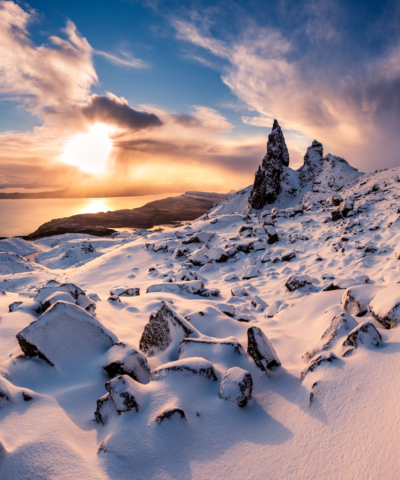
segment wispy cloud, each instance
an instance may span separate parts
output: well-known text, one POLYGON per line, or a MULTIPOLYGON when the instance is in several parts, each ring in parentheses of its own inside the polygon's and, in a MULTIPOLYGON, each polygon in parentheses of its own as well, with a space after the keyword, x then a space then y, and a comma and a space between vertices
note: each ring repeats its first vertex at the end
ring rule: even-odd
POLYGON ((113 64, 119 67, 136 68, 141 69, 145 69, 150 68, 150 65, 146 62, 140 59, 133 57, 130 52, 124 51, 120 51, 120 57, 107 52, 96 50, 94 50, 94 53, 105 58, 113 64))

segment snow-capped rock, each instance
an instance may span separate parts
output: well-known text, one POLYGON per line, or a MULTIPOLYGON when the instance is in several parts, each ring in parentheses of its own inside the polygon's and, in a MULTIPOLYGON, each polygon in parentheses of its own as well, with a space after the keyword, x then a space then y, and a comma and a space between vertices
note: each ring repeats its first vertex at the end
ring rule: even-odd
POLYGON ((311 146, 307 148, 307 151, 304 157, 304 164, 299 170, 300 183, 302 187, 306 186, 308 184, 313 182, 315 176, 321 172, 323 160, 323 145, 315 139, 311 146))
POLYGON ((370 309, 377 319, 384 327, 389 329, 397 327, 400 321, 400 284, 396 283, 386 288, 380 290, 369 304, 370 309))
POLYGON ((139 288, 135 288, 129 287, 123 286, 125 287, 114 287, 114 288, 110 290, 110 295, 113 296, 136 296, 140 295, 140 290, 139 288))
POLYGON ((360 324, 354 329, 351 331, 343 343, 344 350, 342 355, 346 356, 361 345, 371 346, 378 347, 383 344, 382 338, 380 334, 374 325, 371 322, 367 321, 360 324))
POLYGON ((70 303, 59 301, 51 307, 36 320, 16 335, 21 349, 26 357, 39 357, 51 365, 60 368, 73 364, 82 362, 90 356, 102 353, 117 341, 117 337, 92 316, 80 307, 70 303))
POLYGON ((246 406, 251 398, 253 386, 252 376, 249 372, 238 367, 233 367, 226 372, 222 381, 219 387, 219 394, 220 398, 234 402, 241 408, 246 406))
POLYGON ((111 377, 124 374, 128 375, 139 383, 147 384, 150 380, 151 373, 145 356, 133 347, 123 342, 119 342, 114 344, 113 344, 105 356, 105 361, 106 365, 102 367, 108 374, 111 377))
POLYGON ((345 310, 351 315, 356 316, 362 316, 369 311, 369 305, 372 300, 384 287, 376 285, 370 285, 366 284, 347 288, 343 294, 342 301, 342 305, 345 310))
POLYGON ((152 381, 156 381, 172 376, 184 377, 186 376, 197 375, 213 381, 217 381, 217 377, 212 363, 201 358, 197 357, 190 357, 192 358, 182 359, 172 362, 164 364, 153 371, 151 377, 152 381))
POLYGON ((247 332, 248 340, 248 345, 247 352, 254 360, 258 368, 264 371, 270 371, 281 365, 281 363, 270 341, 258 327, 250 327, 247 332))

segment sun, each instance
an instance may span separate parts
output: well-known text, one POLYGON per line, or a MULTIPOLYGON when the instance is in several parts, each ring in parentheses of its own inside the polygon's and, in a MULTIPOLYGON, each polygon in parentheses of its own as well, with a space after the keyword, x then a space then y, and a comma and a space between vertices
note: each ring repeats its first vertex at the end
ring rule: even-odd
POLYGON ((78 166, 83 171, 91 173, 100 173, 105 167, 112 148, 112 141, 108 135, 115 129, 107 125, 99 124, 93 125, 88 133, 75 135, 67 144, 61 157, 62 161, 69 164, 78 166))

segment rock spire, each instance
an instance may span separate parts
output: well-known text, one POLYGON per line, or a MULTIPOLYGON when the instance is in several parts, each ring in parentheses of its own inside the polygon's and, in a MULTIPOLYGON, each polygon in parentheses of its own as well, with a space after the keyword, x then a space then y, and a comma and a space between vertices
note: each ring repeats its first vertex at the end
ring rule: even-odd
POLYGON ((289 155, 281 128, 275 119, 273 125, 271 132, 268 137, 267 152, 263 159, 262 164, 256 172, 254 186, 249 198, 249 206, 256 209, 261 209, 267 204, 274 203, 281 190, 281 176, 283 171, 283 167, 289 167, 289 155))

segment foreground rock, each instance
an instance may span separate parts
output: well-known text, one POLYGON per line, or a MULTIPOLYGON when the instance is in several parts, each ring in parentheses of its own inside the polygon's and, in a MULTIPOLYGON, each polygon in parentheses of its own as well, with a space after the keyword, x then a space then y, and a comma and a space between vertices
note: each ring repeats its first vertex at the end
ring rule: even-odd
POLYGON ((369 310, 369 305, 371 301, 384 287, 380 286, 370 285, 359 285, 361 286, 356 286, 346 289, 343 295, 342 300, 342 305, 345 310, 351 315, 358 316, 362 316, 366 314, 369 310))
POLYGON ((247 332, 248 340, 248 347, 247 352, 253 359, 258 367, 263 371, 270 371, 281 365, 281 363, 270 341, 258 327, 250 327, 247 332))
POLYGON ((91 315, 80 307, 71 303, 59 302, 50 308, 36 320, 23 330, 17 334, 17 339, 25 357, 39 357, 52 366, 60 367, 74 363, 79 363, 89 356, 101 354, 117 341, 117 337, 91 315))
POLYGON ((238 367, 233 367, 226 372, 222 381, 219 387, 219 394, 220 398, 234 402, 241 408, 246 406, 251 398, 253 386, 252 376, 249 372, 238 367))
POLYGON ((171 360, 176 360, 179 355, 179 344, 183 339, 196 332, 194 328, 183 317, 176 313, 174 309, 170 307, 167 303, 163 302, 162 306, 156 314, 151 316, 149 321, 146 325, 139 344, 139 348, 145 355, 149 357, 157 355, 162 352, 165 352, 171 360))
POLYGON ((106 356, 107 364, 103 368, 108 374, 111 377, 124 374, 128 375, 139 383, 147 384, 150 380, 151 373, 145 356, 134 348, 125 343, 119 342, 112 345, 106 356))
POLYGON ((370 309, 377 319, 384 327, 388 329, 397 327, 400 321, 400 284, 397 283, 381 290, 370 303, 370 309))
POLYGON ((383 343, 382 337, 376 328, 372 323, 367 321, 359 325, 351 332, 343 343, 344 350, 343 351, 343 356, 346 356, 361 345, 380 347, 383 343))

